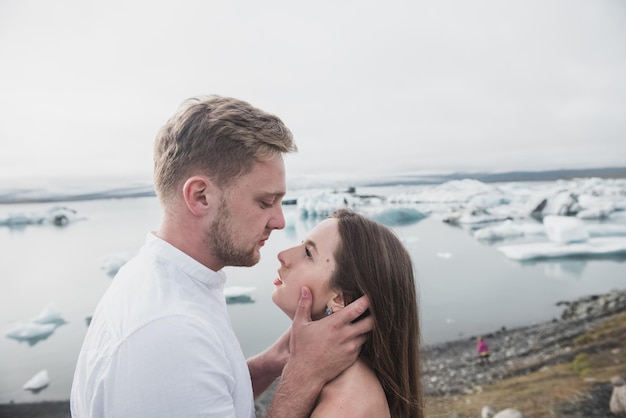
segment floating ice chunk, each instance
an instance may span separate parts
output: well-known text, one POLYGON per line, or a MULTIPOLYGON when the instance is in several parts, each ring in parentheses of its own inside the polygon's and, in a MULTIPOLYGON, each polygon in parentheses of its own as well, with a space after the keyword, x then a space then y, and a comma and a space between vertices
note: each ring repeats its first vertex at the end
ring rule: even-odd
POLYGON ((511 218, 508 214, 494 213, 486 209, 480 208, 471 208, 449 213, 441 216, 441 220, 447 223, 465 225, 477 225, 487 223, 504 221, 511 218))
POLYGON ((614 236, 626 236, 626 225, 610 224, 599 224, 595 225, 588 225, 587 229, 591 237, 614 236))
POLYGON ((256 287, 234 286, 224 287, 224 295, 228 304, 241 303, 252 303, 253 300, 250 294, 256 289, 256 287))
POLYGON ((541 212, 544 216, 553 215, 562 215, 562 216, 574 214, 579 210, 579 207, 575 193, 570 190, 564 190, 547 199, 547 201, 541 212))
POLYGON ((416 209, 404 207, 399 207, 395 208, 387 208, 380 211, 371 213, 369 217, 374 220, 388 226, 396 226, 409 225, 420 221, 426 217, 426 215, 416 209))
POLYGON ((104 270, 107 275, 111 277, 114 277, 122 266, 128 262, 133 256, 134 254, 126 252, 123 253, 111 254, 104 257, 101 269, 104 270))
POLYGON ((52 302, 45 307, 39 315, 31 321, 38 324, 53 324, 57 325, 64 324, 65 320, 62 318, 60 310, 52 302))
POLYGON ((586 209, 582 210, 576 214, 577 217, 583 219, 604 219, 608 218, 613 211, 613 208, 608 206, 601 206, 603 207, 598 207, 586 209))
POLYGON ((23 389, 37 392, 43 389, 49 385, 50 381, 49 376, 47 370, 44 369, 37 373, 22 386, 23 389))
POLYGON ((316 192, 298 198, 297 203, 297 208, 301 216, 306 217, 325 217, 327 216, 337 209, 344 207, 357 208, 360 204, 360 199, 350 193, 316 192))
POLYGON ((0 217, 0 225, 12 227, 13 226, 19 226, 31 224, 37 222, 30 217, 25 214, 21 213, 9 213, 0 217))
POLYGON ((84 218, 78 218, 76 211, 67 207, 55 206, 46 211, 34 213, 21 213, 23 212, 11 213, 0 217, 0 225, 14 227, 37 224, 52 224, 58 226, 64 226, 71 222, 84 218))
POLYGON ((43 222, 52 224, 58 226, 64 226, 71 222, 79 219, 75 210, 65 207, 56 206, 52 208, 46 212, 42 214, 43 218, 43 222))
POLYGON ((562 216, 546 216, 543 220, 547 236, 551 241, 565 244, 575 242, 583 242, 589 239, 589 233, 583 221, 580 219, 574 217, 562 216))
POLYGON ((577 242, 568 244, 553 242, 533 243, 503 246, 498 248, 506 257, 516 260, 526 260, 546 258, 554 258, 571 256, 600 255, 609 255, 622 253, 626 253, 626 238, 622 237, 603 237, 601 238, 592 238, 585 242, 577 242))
POLYGON ((42 324, 31 322, 24 323, 22 322, 17 322, 5 334, 6 337, 18 340, 45 339, 55 330, 56 326, 55 324, 48 323, 42 324))
POLYGON ((487 208, 505 205, 510 203, 510 197, 503 195, 501 191, 496 191, 498 192, 487 193, 474 196, 468 202, 467 206, 472 207, 478 207, 487 208))
POLYGON ((530 235, 545 235, 545 229, 544 225, 535 223, 515 223, 511 220, 507 220, 500 224, 482 228, 474 231, 473 235, 476 239, 488 241, 502 240, 504 239, 520 237, 530 235))

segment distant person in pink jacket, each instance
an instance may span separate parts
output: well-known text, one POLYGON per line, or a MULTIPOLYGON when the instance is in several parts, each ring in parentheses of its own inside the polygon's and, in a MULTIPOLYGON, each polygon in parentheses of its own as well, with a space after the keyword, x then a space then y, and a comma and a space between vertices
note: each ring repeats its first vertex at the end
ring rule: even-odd
POLYGON ((481 336, 477 337, 477 343, 478 363, 482 365, 482 364, 489 363, 489 359, 490 353, 488 344, 485 342, 481 336))

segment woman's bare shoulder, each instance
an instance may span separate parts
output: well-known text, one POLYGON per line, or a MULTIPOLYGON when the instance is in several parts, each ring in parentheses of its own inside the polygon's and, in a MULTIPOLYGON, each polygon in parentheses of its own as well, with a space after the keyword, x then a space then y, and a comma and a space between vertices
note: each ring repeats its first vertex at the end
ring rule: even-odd
POLYGON ((361 361, 357 362, 324 387, 311 417, 358 417, 362 418, 371 417, 389 417, 390 413, 384 391, 379 381, 373 371, 361 361))

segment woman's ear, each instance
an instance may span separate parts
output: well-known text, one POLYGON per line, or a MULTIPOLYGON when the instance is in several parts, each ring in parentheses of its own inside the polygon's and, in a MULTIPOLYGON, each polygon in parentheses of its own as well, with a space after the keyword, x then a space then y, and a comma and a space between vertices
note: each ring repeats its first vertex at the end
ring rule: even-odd
POLYGON ((343 292, 339 290, 337 290, 332 292, 332 295, 330 300, 328 303, 328 307, 334 312, 335 312, 345 307, 345 303, 344 299, 343 292))
POLYGON ((207 212, 211 207, 211 194, 215 188, 214 184, 207 177, 198 175, 188 178, 183 187, 183 196, 187 207, 195 216, 201 216, 207 212))

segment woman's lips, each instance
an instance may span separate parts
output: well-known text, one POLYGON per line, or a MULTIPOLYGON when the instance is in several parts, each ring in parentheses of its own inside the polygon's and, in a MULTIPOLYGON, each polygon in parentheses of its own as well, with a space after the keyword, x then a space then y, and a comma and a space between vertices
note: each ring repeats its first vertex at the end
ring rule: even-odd
POLYGON ((281 277, 276 277, 274 280, 273 284, 276 286, 282 285, 283 283, 281 279, 279 278, 281 277))

